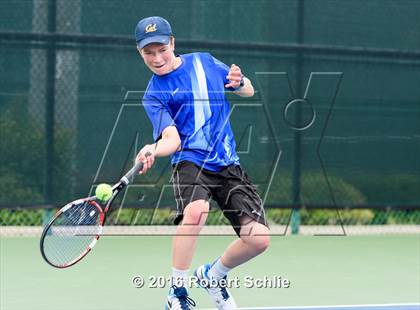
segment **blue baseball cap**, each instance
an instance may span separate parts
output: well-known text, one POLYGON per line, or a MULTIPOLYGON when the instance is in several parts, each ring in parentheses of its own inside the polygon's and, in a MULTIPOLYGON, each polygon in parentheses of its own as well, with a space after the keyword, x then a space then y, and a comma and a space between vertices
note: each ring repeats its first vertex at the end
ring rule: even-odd
POLYGON ((170 41, 170 36, 172 36, 172 30, 170 25, 168 21, 161 17, 156 16, 152 16, 143 19, 139 21, 135 29, 135 37, 138 48, 142 49, 145 46, 152 43, 159 43, 167 45, 170 41))

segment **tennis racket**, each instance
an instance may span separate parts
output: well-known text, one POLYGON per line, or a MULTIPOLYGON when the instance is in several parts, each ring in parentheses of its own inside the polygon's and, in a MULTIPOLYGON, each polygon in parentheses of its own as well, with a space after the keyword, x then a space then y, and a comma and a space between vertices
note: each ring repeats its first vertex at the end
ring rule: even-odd
POLYGON ((40 242, 40 247, 41 253, 46 262, 54 267, 61 268, 69 267, 77 263, 89 253, 95 245, 101 234, 105 221, 106 215, 110 208, 113 201, 122 190, 129 184, 132 177, 142 170, 143 166, 143 162, 137 162, 112 188, 112 195, 103 208, 98 202, 98 199, 94 196, 76 200, 67 204, 58 211, 44 228, 40 242))

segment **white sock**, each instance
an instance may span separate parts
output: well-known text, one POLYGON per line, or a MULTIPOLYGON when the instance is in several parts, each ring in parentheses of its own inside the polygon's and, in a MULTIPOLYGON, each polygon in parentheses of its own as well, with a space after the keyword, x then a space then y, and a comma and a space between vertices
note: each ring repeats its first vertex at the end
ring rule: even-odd
POLYGON ((172 268, 172 277, 171 279, 172 285, 178 286, 176 287, 186 286, 188 279, 188 274, 189 270, 180 270, 173 267, 172 268))
POLYGON ((214 279, 219 280, 226 276, 227 274, 231 269, 223 265, 220 258, 218 258, 212 265, 209 270, 208 273, 209 276, 214 279))

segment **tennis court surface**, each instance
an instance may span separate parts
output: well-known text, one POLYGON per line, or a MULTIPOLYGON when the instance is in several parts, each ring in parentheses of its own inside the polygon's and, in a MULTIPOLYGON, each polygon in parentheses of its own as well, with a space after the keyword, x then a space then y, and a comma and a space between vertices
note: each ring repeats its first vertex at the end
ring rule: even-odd
MULTIPOLYGON (((230 289, 241 309, 277 309, 380 310, 419 310, 419 235, 390 235, 386 236, 320 237, 306 236, 272 237, 270 248, 256 260, 231 272, 229 279, 239 278, 239 285, 230 289), (265 277, 281 276, 288 279, 291 283, 289 288, 271 288, 245 287, 246 276, 261 279, 265 277), (335 306, 331 305, 367 305, 363 306, 335 306)), ((164 308, 168 286, 152 287, 151 277, 167 277, 170 272, 170 248, 172 240, 170 236, 116 236, 110 237, 104 236, 92 252, 79 264, 63 270, 52 268, 42 258, 39 251, 39 237, 0 237, 0 310, 157 310, 164 308), (140 288, 133 287, 133 276, 142 276, 146 284, 140 288)), ((198 251, 192 262, 193 268, 210 260, 235 238, 234 236, 201 236, 197 246, 198 251)), ((214 307, 205 291, 194 286, 188 291, 197 304, 197 309, 209 309, 214 307)))

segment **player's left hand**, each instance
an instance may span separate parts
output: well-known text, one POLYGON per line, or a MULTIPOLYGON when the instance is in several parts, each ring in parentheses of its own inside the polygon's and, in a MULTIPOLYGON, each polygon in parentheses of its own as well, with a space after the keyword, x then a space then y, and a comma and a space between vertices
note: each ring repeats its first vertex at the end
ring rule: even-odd
POLYGON ((229 83, 225 85, 226 88, 233 87, 233 88, 237 88, 240 86, 240 82, 243 77, 240 67, 234 64, 232 64, 229 71, 227 76, 226 77, 229 81, 229 83))
POLYGON ((143 162, 143 168, 139 173, 139 174, 143 174, 147 172, 153 165, 155 160, 155 146, 153 143, 152 145, 146 144, 140 151, 137 155, 136 158, 136 162, 140 162, 139 161, 143 162))

